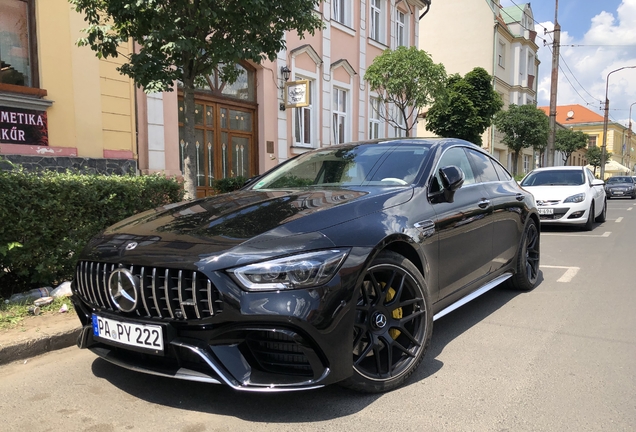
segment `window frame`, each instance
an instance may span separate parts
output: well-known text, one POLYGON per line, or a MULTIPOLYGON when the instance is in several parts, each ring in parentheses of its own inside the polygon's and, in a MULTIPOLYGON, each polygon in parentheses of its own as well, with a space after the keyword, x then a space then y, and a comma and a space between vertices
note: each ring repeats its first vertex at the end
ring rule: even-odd
POLYGON ((506 46, 505 42, 500 40, 499 43, 498 64, 498 66, 504 69, 505 69, 506 53, 506 46))
POLYGON ((369 98, 369 135, 368 137, 370 140, 375 139, 379 139, 383 138, 383 131, 381 126, 382 124, 380 114, 380 109, 381 103, 379 97, 371 95, 369 98), (371 133, 374 127, 378 128, 377 129, 377 136, 371 133), (377 103, 377 107, 374 106, 374 101, 376 105, 377 103))
POLYGON ((0 83, 0 91, 4 91, 16 93, 21 93, 38 96, 39 97, 46 96, 46 92, 42 92, 40 89, 39 68, 37 51, 37 28, 35 4, 35 0, 12 0, 16 2, 22 2, 27 4, 27 31, 28 47, 27 47, 29 66, 30 78, 30 85, 20 85, 0 83))
POLYGON ((395 20, 395 46, 396 48, 401 46, 408 47, 409 45, 408 24, 407 13, 404 12, 397 8, 396 7, 395 20), (404 22, 400 21, 400 17, 404 17, 404 22), (402 38, 402 42, 400 42, 400 35, 402 38))
POLYGON ((369 5, 369 26, 370 32, 369 37, 376 42, 383 44, 385 43, 386 35, 386 18, 385 20, 386 12, 386 0, 370 0, 369 5))
MULTIPOLYGON (((304 74, 295 74, 295 80, 305 80, 309 81, 309 99, 310 103, 308 106, 304 107, 293 108, 294 112, 293 117, 293 132, 294 146, 306 148, 316 148, 317 139, 317 135, 316 135, 318 122, 316 118, 316 112, 315 108, 317 99, 316 94, 316 87, 317 83, 315 78, 304 74), (297 120, 303 120, 306 118, 303 114, 308 111, 309 113, 309 120, 310 124, 309 137, 309 143, 303 142, 296 141, 297 129, 298 124, 297 120), (298 118, 300 112, 302 117, 298 118)), ((304 120, 300 131, 301 137, 305 136, 304 120)))
POLYGON ((348 111, 349 105, 349 90, 345 88, 334 86, 332 92, 332 137, 334 145, 345 143, 349 141, 349 115, 348 111), (340 138, 338 125, 340 124, 339 119, 343 119, 343 136, 340 138), (343 95, 344 105, 344 111, 340 111, 337 109, 340 104, 340 96, 343 95))
POLYGON ((351 27, 352 17, 352 4, 351 0, 332 0, 332 19, 336 22, 348 27, 351 27))

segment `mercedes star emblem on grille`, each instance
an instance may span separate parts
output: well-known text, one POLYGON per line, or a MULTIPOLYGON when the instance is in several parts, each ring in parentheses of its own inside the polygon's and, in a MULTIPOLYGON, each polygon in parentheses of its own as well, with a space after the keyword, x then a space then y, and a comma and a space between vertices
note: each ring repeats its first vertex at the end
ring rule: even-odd
POLYGON ((135 249, 138 245, 138 243, 136 242, 131 242, 127 244, 125 248, 127 250, 131 250, 135 249))
POLYGON ((109 277, 108 288, 109 294, 112 301, 117 308, 123 312, 131 312, 135 310, 138 302, 138 292, 139 280, 128 269, 120 268, 113 271, 109 277))

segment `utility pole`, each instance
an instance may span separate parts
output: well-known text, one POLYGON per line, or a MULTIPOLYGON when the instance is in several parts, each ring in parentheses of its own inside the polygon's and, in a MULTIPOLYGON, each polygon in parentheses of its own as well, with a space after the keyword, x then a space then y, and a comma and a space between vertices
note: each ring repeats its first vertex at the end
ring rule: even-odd
POLYGON ((558 84, 559 55, 560 47, 560 34, 561 28, 558 22, 558 0, 556 0, 555 10, 554 35, 552 54, 552 61, 551 82, 549 116, 549 124, 550 132, 548 137, 548 141, 546 149, 546 155, 547 157, 546 166, 554 166, 555 152, 554 146, 556 133, 557 88, 558 84))

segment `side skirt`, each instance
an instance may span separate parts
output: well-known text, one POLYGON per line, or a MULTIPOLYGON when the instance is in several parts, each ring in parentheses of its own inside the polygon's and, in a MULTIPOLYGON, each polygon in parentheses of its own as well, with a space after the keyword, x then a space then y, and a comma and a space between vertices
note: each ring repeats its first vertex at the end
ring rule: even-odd
POLYGON ((434 321, 442 317, 467 303, 492 289, 511 277, 513 273, 504 273, 504 274, 496 278, 472 293, 462 298, 434 315, 433 319, 434 321))

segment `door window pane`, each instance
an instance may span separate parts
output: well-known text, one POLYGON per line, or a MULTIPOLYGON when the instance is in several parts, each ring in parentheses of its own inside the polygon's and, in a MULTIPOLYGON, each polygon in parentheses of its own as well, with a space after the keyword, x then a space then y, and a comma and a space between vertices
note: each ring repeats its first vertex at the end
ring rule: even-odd
POLYGON ((207 137, 206 147, 207 157, 207 185, 211 186, 214 179, 214 131, 206 131, 207 137))
POLYGON ((249 177, 249 144, 250 140, 246 137, 242 137, 232 136, 233 164, 233 176, 238 176, 249 177))
POLYGON ((499 177, 489 157, 483 154, 476 151, 470 150, 466 150, 471 157, 473 169, 475 174, 481 182, 492 182, 499 181, 499 177))
POLYGON ((204 131, 196 128, 195 133, 195 145, 197 150, 196 163, 197 182, 197 186, 205 186, 205 161, 204 150, 205 146, 204 137, 204 131))
POLYGON ((230 110, 230 129, 248 132, 252 132, 252 118, 251 113, 235 110, 230 110))

